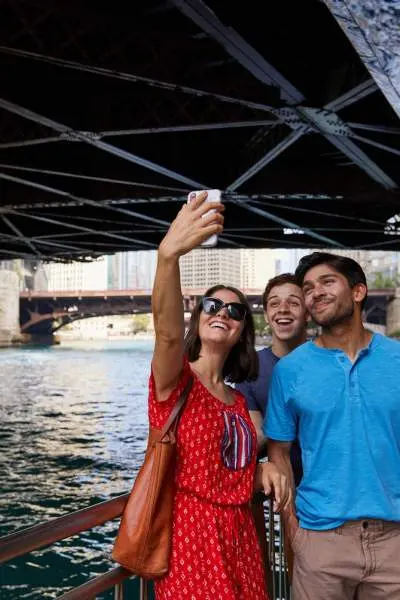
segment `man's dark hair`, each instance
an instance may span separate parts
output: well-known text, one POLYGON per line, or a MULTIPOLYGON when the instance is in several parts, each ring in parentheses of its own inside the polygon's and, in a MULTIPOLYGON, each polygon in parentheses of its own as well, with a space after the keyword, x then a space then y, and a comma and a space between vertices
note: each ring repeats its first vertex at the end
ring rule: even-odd
POLYGON ((295 275, 291 273, 284 273, 270 279, 267 284, 262 297, 262 303, 265 311, 266 310, 268 297, 272 289, 272 288, 286 284, 290 284, 299 285, 296 280, 295 275))
MULTIPOLYGON (((312 268, 319 265, 324 264, 328 265, 345 277, 351 289, 358 284, 363 284, 367 289, 367 283, 365 274, 359 263, 348 257, 322 252, 315 252, 301 258, 295 272, 295 278, 298 285, 302 286, 306 273, 312 268)), ((361 303, 361 309, 363 309, 367 299, 367 294, 361 303)))
MULTIPOLYGON (((228 290, 236 294, 240 302, 246 306, 246 314, 243 331, 239 340, 231 350, 225 362, 223 369, 223 375, 226 380, 233 383, 238 383, 248 379, 253 380, 257 378, 258 374, 258 357, 255 347, 255 330, 251 308, 245 295, 235 287, 222 285, 215 285, 205 292, 204 297, 212 297, 214 293, 223 290, 228 290)), ((192 362, 199 358, 201 351, 201 341, 199 335, 199 322, 202 309, 202 300, 200 300, 192 312, 187 332, 185 338, 185 352, 189 361, 192 362)))

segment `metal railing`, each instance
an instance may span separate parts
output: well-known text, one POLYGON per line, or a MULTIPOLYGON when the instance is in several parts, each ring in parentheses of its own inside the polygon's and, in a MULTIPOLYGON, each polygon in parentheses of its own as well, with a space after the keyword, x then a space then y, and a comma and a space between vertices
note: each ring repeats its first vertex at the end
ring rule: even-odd
MULTIPOLYGON (((83 532, 121 516, 130 494, 124 494, 111 500, 96 504, 49 521, 0 538, 0 563, 8 561, 33 551, 83 532)), ((288 573, 288 566, 285 556, 285 542, 279 516, 273 513, 272 502, 267 501, 264 508, 265 524, 265 532, 267 540, 267 575, 269 591, 271 600, 290 600, 290 589, 288 573)), ((114 588, 114 600, 124 600, 124 594, 123 581, 129 578, 136 579, 135 575, 121 567, 117 567, 78 586, 58 597, 58 600, 95 600, 97 594, 114 588)), ((148 582, 140 578, 139 600, 148 600, 148 582)))
MULTIPOLYGON (((125 494, 108 501, 96 504, 84 509, 70 513, 42 524, 11 534, 0 539, 0 563, 8 561, 30 552, 83 532, 120 516, 124 509, 130 494, 125 494)), ((114 600, 123 600, 123 581, 128 578, 136 578, 133 574, 121 567, 117 567, 75 588, 60 596, 58 600, 95 600, 97 594, 114 587, 114 600)), ((147 582, 141 580, 139 598, 143 600, 147 599, 147 582)))
POLYGON ((285 536, 279 515, 273 512, 272 501, 268 500, 265 507, 265 519, 267 527, 268 553, 268 563, 267 567, 271 575, 269 578, 269 592, 271 600, 290 600, 291 596, 291 588, 290 577, 291 563, 293 559, 291 549, 285 536))

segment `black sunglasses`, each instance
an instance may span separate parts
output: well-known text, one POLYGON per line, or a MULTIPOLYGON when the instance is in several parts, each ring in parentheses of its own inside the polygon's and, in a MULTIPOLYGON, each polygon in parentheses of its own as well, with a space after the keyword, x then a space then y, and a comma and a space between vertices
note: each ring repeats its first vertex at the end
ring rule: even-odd
POLYGON ((210 297, 204 297, 202 300, 202 308, 206 314, 214 315, 221 311, 224 307, 227 310, 229 317, 236 321, 240 321, 244 320, 247 312, 247 308, 244 304, 236 302, 232 302, 224 303, 221 299, 210 297))

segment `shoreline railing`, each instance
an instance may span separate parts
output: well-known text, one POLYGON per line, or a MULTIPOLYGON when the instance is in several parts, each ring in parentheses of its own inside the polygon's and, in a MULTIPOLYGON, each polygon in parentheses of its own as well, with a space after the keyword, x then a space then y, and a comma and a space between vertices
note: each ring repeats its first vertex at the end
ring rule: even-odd
MULTIPOLYGON (((96 527, 121 516, 130 494, 125 494, 107 501, 90 506, 49 521, 8 535, 0 538, 0 564, 96 527)), ((273 513, 271 501, 266 501, 265 506, 265 519, 268 554, 267 575, 270 600, 290 600, 290 589, 287 562, 285 558, 284 537, 279 516, 273 513)), ((124 600, 124 589, 123 582, 128 579, 138 579, 134 574, 120 567, 116 567, 80 585, 57 597, 57 600, 96 600, 96 595, 107 590, 114 589, 114 600, 124 600)), ((140 577, 139 600, 148 600, 148 582, 140 577)))

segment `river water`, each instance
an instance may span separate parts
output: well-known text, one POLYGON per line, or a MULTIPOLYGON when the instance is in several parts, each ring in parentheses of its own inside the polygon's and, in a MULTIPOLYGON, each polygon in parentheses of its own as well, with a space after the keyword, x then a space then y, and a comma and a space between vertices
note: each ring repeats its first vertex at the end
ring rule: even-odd
MULTIPOLYGON (((1 416, 0 439, 0 535, 7 534, 111 498, 129 490, 143 457, 147 438, 147 387, 153 343, 149 341, 112 341, 41 348, 0 350, 0 402, 1 416)), ((115 566, 103 556, 110 548, 119 523, 115 521, 5 564, 0 570, 1 600, 7 600, 55 598, 69 589, 115 566)), ((111 593, 96 596, 99 600, 112 597, 111 593)))

